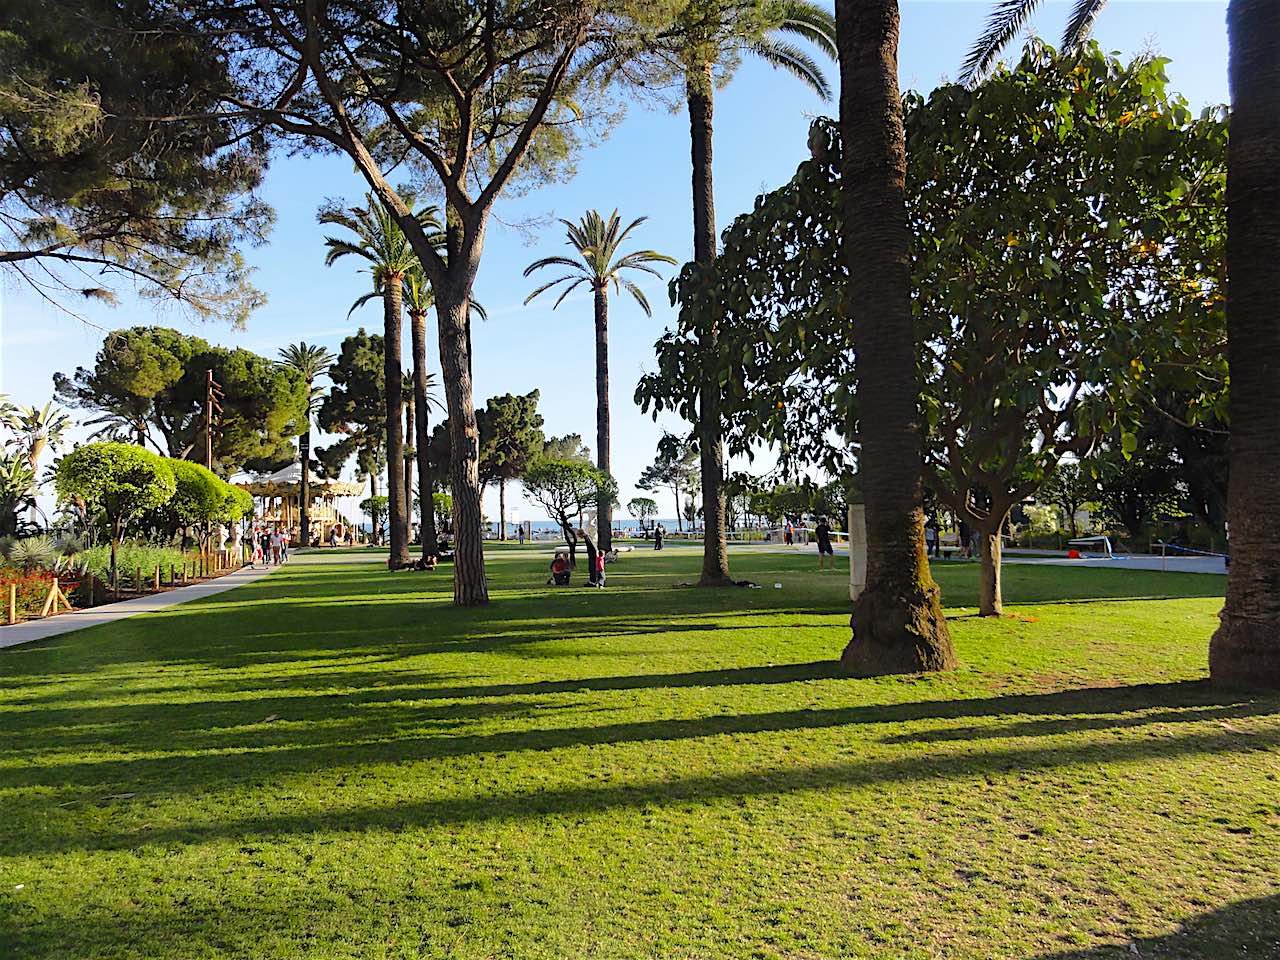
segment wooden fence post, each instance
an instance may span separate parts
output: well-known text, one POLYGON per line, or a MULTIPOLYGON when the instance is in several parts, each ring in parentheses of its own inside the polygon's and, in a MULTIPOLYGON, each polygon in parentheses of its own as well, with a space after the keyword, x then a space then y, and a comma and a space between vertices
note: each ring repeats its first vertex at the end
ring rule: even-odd
POLYGON ((161 585, 161 573, 160 566, 156 565, 154 573, 154 591, 159 592, 161 585))
POLYGON ((141 566, 135 568, 135 575, 134 586, 135 592, 140 593, 143 591, 141 576, 141 566))
POLYGON ((12 624, 17 623, 17 586, 15 582, 8 585, 7 611, 7 623, 12 624))

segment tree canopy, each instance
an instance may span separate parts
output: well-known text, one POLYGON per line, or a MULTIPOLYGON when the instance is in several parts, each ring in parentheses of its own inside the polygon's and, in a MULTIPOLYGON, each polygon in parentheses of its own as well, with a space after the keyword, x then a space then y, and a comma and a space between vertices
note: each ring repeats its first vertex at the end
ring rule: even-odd
POLYGON ((67 294, 114 300, 112 281, 134 282, 142 296, 179 303, 204 319, 215 316, 241 322, 264 299, 252 286, 238 248, 262 240, 272 221, 271 211, 253 195, 265 168, 267 143, 261 131, 246 129, 234 135, 218 112, 231 87, 227 60, 207 37, 176 37, 164 29, 170 23, 154 5, 87 0, 52 5, 34 0, 14 0, 6 5, 4 29, 0 36, 0 110, 5 120, 0 138, 0 263, 18 273, 47 298, 62 304, 67 294))
POLYGON ((215 470, 225 475, 240 469, 274 470, 295 459, 291 438, 306 427, 309 401, 307 381, 296 371, 244 349, 215 346, 200 338, 164 327, 134 327, 109 333, 90 368, 78 367, 73 375, 55 374, 56 394, 67 404, 113 418, 138 422, 137 430, 160 452, 179 459, 202 458, 207 370, 223 389, 222 410, 215 420, 213 452, 215 470))

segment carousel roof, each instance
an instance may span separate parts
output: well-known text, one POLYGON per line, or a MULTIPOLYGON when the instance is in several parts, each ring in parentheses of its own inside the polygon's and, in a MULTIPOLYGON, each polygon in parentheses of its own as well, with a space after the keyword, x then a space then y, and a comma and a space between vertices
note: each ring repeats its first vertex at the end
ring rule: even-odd
MULTIPOLYGON (((293 463, 265 477, 237 484, 256 496, 272 496, 300 492, 302 475, 300 464, 293 463)), ((346 482, 338 480, 320 478, 311 472, 309 480, 312 494, 325 494, 337 496, 361 496, 365 490, 365 484, 346 482)))

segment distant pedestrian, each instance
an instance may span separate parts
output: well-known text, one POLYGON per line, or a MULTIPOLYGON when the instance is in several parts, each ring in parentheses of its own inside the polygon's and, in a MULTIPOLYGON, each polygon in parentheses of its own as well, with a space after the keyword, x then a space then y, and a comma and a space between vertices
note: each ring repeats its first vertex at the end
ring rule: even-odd
POLYGON ((525 527, 523 523, 518 525, 518 539, 519 545, 523 546, 525 543, 525 527))
POLYGON ((655 526, 654 533, 654 550, 659 551, 663 549, 663 543, 665 535, 665 527, 660 522, 655 526))
POLYGON ((790 520, 789 519, 785 521, 784 528, 784 545, 794 545, 794 529, 790 520))
POLYGON ((936 522, 931 520, 924 528, 928 556, 935 557, 940 555, 939 544, 939 534, 936 522))
POLYGON ((962 518, 960 518, 957 527, 958 549, 959 554, 962 559, 969 559, 971 556, 971 529, 968 523, 962 518))

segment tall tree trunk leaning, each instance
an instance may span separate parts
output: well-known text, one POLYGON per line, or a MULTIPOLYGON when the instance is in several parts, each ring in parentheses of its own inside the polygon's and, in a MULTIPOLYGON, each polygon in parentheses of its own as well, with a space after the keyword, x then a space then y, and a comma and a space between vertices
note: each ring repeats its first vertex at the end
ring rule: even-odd
POLYGON ((985 617, 1000 617, 1003 613, 1002 578, 1002 546, 1001 533, 1004 527, 1005 515, 997 518, 988 518, 978 528, 980 551, 980 596, 979 615, 985 617), (991 529, 993 521, 996 525, 991 529))
MULTIPOLYGON (((725 503, 723 490, 724 452, 721 436, 719 383, 709 378, 700 385, 698 428, 704 523, 703 565, 698 584, 702 586, 723 586, 730 582, 724 519, 725 503)), ((691 76, 687 89, 687 105, 690 118, 695 262, 708 267, 713 265, 717 256, 712 160, 714 81, 711 64, 704 64, 696 76, 691 76)), ((701 348, 708 353, 715 352, 717 333, 714 323, 708 322, 701 335, 701 348)))
POLYGON ((868 569, 866 587, 854 603, 851 639, 842 656, 843 666, 857 676, 950 669, 956 662, 938 588, 930 574, 923 531, 921 440, 917 406, 919 393, 910 302, 909 239, 905 203, 905 138, 897 78, 899 15, 897 0, 836 0, 836 13, 841 85, 840 116, 842 134, 843 250, 849 274, 847 310, 857 310, 853 323, 860 425, 862 483, 865 497, 868 569))
POLYGON ((1275 546, 1280 540, 1280 434, 1275 421, 1280 408, 1280 311, 1276 308, 1280 279, 1280 96, 1280 4, 1274 0, 1231 0, 1227 12, 1231 109, 1228 166, 1227 312, 1230 409, 1228 504, 1231 562, 1221 623, 1210 644, 1210 671, 1214 682, 1230 686, 1280 687, 1280 564, 1276 563, 1275 546))
POLYGON ((429 449, 430 433, 427 400, 427 350, 426 315, 424 311, 410 311, 413 368, 415 409, 415 441, 422 540, 424 554, 437 552, 438 542, 434 511, 434 482, 430 472, 429 449))
MULTIPOLYGON (((299 454, 301 466, 299 520, 301 546, 310 546, 310 517, 309 513, 310 481, 310 409, 307 411, 307 427, 299 437, 299 454)), ((311 385, 308 381, 308 396, 310 396, 311 385)))
MULTIPOLYGON (((405 497, 407 522, 406 533, 406 552, 412 539, 413 487, 414 457, 405 452, 402 464, 404 492, 405 497)), ((404 399, 405 418, 404 423, 404 434, 406 439, 415 436, 415 404, 412 391, 404 399)))
MULTIPOLYGON (((596 384, 596 423, 597 467, 606 474, 611 475, 611 416, 609 394, 608 319, 608 295, 605 289, 597 288, 594 293, 596 384)), ((597 500, 598 541, 600 552, 611 550, 612 516, 612 497, 601 495, 597 500)))
POLYGON ((388 520, 390 551, 387 564, 392 570, 410 563, 408 549, 408 505, 403 482, 403 452, 404 440, 400 418, 403 400, 402 347, 402 295, 401 276, 389 274, 384 278, 384 364, 386 412, 386 449, 388 484, 388 520))
POLYGON ((487 581, 484 564, 481 497, 478 475, 478 428, 475 416, 469 347, 469 288, 444 285, 435 290, 439 327, 440 357, 449 413, 448 419, 452 452, 450 467, 455 543, 454 581, 454 603, 460 606, 476 606, 488 603, 487 581))

